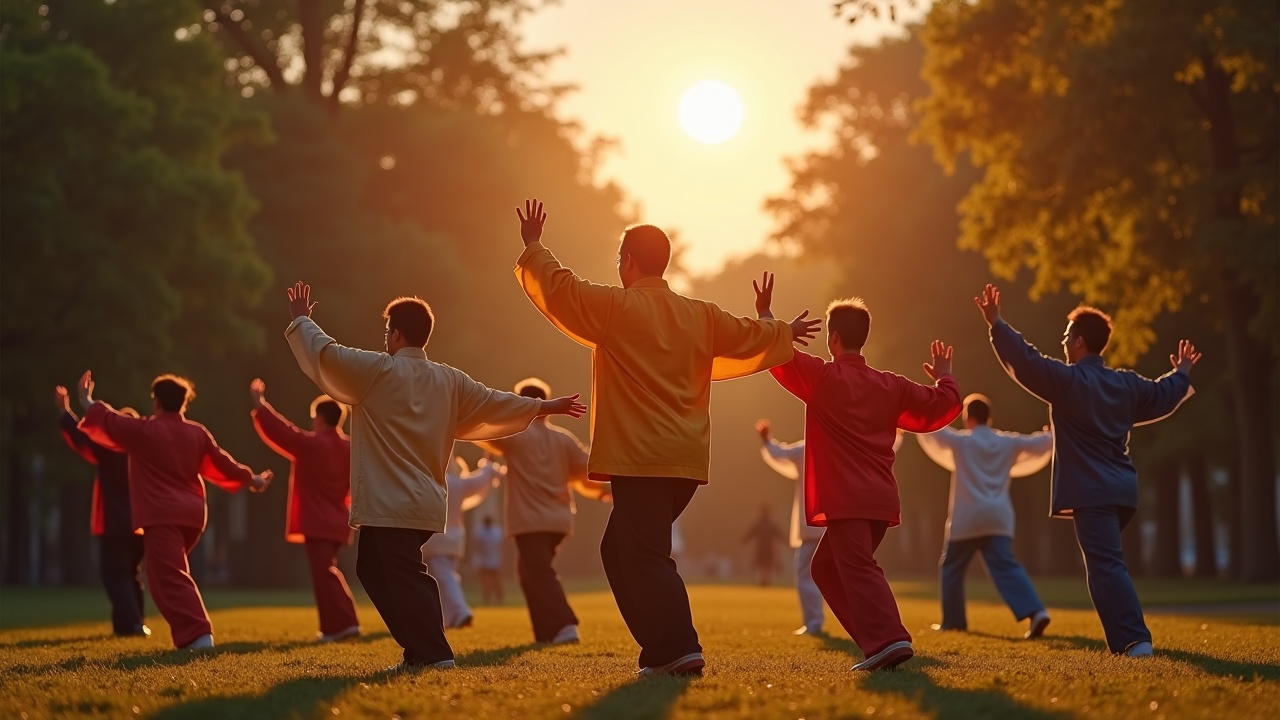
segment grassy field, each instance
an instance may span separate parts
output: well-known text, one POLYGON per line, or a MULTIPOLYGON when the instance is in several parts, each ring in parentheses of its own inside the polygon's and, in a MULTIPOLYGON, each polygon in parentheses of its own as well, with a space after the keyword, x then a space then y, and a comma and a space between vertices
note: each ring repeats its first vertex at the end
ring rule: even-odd
MULTIPOLYGON (((397 660, 397 649, 370 606, 360 608, 367 635, 358 642, 326 647, 314 645, 315 616, 302 593, 208 593, 219 646, 206 654, 172 651, 164 622, 154 617, 152 639, 112 639, 100 615, 106 602, 96 592, 0 589, 0 718, 101 717, 206 718, 612 718, 1099 718, 1276 717, 1280 709, 1280 619, 1259 604, 1276 600, 1277 589, 1182 583, 1147 584, 1139 589, 1149 606, 1199 606, 1230 602, 1250 603, 1239 615, 1204 609, 1149 614, 1158 657, 1138 662, 1106 654, 1095 614, 1079 606, 1081 580, 1041 585, 1055 617, 1047 639, 1028 643, 1004 607, 981 601, 970 604, 970 633, 932 633, 938 606, 930 582, 897 584, 905 622, 915 636, 917 657, 897 672, 863 675, 848 670, 861 655, 838 626, 826 637, 792 637, 789 631, 799 623, 792 591, 725 585, 694 586, 690 592, 709 667, 701 680, 634 679, 636 651, 607 592, 586 591, 573 594, 585 641, 579 646, 546 648, 531 644, 527 618, 522 607, 479 608, 475 628, 450 632, 460 668, 388 678, 381 670, 397 660)), ((974 596, 988 596, 984 582, 974 582, 974 596)))

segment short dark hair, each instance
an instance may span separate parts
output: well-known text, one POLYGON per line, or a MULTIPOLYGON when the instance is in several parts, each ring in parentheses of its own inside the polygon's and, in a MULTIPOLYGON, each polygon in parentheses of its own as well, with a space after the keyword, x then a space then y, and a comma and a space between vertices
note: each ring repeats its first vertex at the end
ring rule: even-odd
POLYGON ((633 258, 639 269, 648 275, 661 276, 665 271, 670 261, 672 252, 670 239, 662 229, 650 224, 636 224, 628 227, 623 231, 619 255, 633 258))
POLYGON ((329 427, 340 428, 347 412, 344 407, 327 395, 321 395, 314 400, 311 407, 311 416, 321 418, 329 427))
POLYGON ((979 394, 972 394, 964 399, 964 411, 966 419, 971 419, 980 424, 987 425, 990 421, 990 403, 986 396, 979 394))
POLYGON ((1070 336, 1083 338, 1086 347, 1091 353, 1101 354, 1108 344, 1113 329, 1112 318, 1097 308, 1086 306, 1079 306, 1068 315, 1068 319, 1071 324, 1070 336))
POLYGON ((550 395, 550 389, 548 384, 544 381, 535 377, 531 377, 517 383, 515 387, 515 393, 524 397, 535 398, 545 400, 549 399, 550 395))
POLYGON ((869 334, 871 315, 864 301, 857 297, 833 301, 827 308, 827 324, 828 332, 838 335, 841 344, 845 349, 860 350, 865 344, 869 334))
POLYGON ((194 384, 186 378, 172 374, 164 374, 154 380, 151 387, 152 394, 157 404, 164 410, 170 412, 182 412, 187 404, 196 397, 194 384))
POLYGON ((417 297, 399 297, 388 304, 382 316, 388 320, 388 331, 399 330, 410 345, 424 348, 430 337, 434 322, 434 315, 428 303, 417 297))

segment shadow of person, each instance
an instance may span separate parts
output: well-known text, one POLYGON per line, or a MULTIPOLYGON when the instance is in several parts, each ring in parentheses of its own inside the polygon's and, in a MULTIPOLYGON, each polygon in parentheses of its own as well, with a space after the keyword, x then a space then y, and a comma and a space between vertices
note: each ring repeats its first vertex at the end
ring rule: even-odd
POLYGON ((886 695, 896 695, 916 704, 922 712, 939 720, 964 720, 975 717, 986 717, 1017 720, 1070 718, 1071 713, 1045 710, 1024 705, 1000 691, 985 689, 954 689, 940 686, 924 671, 928 668, 944 666, 939 660, 918 656, 894 671, 866 674, 860 685, 864 690, 886 695))
POLYGON ((598 701, 579 710, 572 716, 580 720, 605 720, 654 719, 670 717, 675 704, 696 678, 668 676, 639 677, 627 682, 602 696, 598 701))
POLYGON ((11 649, 23 649, 53 647, 64 645, 88 642, 101 642, 105 643, 117 640, 132 640, 132 637, 122 638, 106 632, 101 634, 76 636, 72 637, 42 638, 12 641, 0 643, 0 650, 11 649))
POLYGON ((458 668, 487 667, 501 665, 523 654, 544 646, 534 643, 528 643, 521 645, 496 648, 471 650, 456 656, 455 661, 458 668))
POLYGON ((377 677, 372 675, 319 678, 299 678, 272 686, 268 691, 260 695, 243 695, 200 698, 166 707, 149 715, 156 720, 201 720, 208 718, 307 717, 326 715, 325 706, 354 684, 377 677))
POLYGON ((174 667, 186 665, 201 660, 226 655, 242 655, 268 650, 286 651, 312 645, 315 643, 295 641, 286 643, 272 642, 235 642, 220 644, 206 650, 197 650, 171 649, 119 658, 112 663, 115 667, 130 671, 149 666, 165 666, 174 667))
MULTIPOLYGON (((1280 665, 1265 663, 1249 663, 1226 659, 1207 654, 1184 650, 1163 648, 1156 644, 1155 657, 1163 657, 1192 665, 1204 673, 1224 678, 1249 680, 1255 677, 1272 681, 1280 680, 1280 665)), ((1098 640, 1077 636, 1052 636, 1049 640, 1074 648, 1101 651, 1106 651, 1106 645, 1098 640)))

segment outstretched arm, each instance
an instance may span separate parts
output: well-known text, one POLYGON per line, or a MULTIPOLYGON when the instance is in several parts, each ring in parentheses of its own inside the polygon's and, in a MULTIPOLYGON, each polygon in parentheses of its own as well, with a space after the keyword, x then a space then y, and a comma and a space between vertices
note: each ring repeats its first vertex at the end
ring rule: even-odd
POLYGON ((92 443, 86 434, 78 428, 79 420, 70 409, 68 390, 63 386, 55 386, 55 405, 60 412, 59 419, 59 429, 65 441, 74 451, 91 464, 97 465, 97 458, 93 450, 92 443))
POLYGON ((301 369, 323 391, 338 401, 350 405, 359 404, 386 360, 386 354, 345 347, 323 332, 310 317, 310 312, 318 303, 311 302, 310 286, 300 282, 286 291, 293 320, 284 333, 301 369))
POLYGON ((761 455, 765 463, 772 469, 784 478, 791 480, 798 480, 802 474, 804 446, 804 440, 785 445, 770 436, 771 427, 768 421, 762 419, 756 423, 756 430, 760 434, 762 442, 761 455))
POLYGON ((1014 435, 1014 441, 1017 452, 1014 463, 1010 471, 1010 476, 1016 478, 1029 476, 1043 469, 1049 462, 1052 456, 1053 446, 1052 434, 1047 429, 1027 435, 1014 435))
POLYGON ((934 341, 931 346, 932 362, 924 364, 924 371, 935 380, 935 386, 924 386, 900 376, 902 390, 900 415, 896 426, 903 430, 916 433, 931 433, 948 425, 958 416, 962 408, 958 386, 951 372, 953 348, 939 341, 934 341))
POLYGON ((234 493, 248 485, 253 492, 260 492, 266 489, 273 477, 273 473, 270 469, 256 475, 246 466, 237 462, 226 451, 219 447, 211 434, 205 429, 206 441, 200 469, 200 475, 224 490, 234 493))
POLYGON ((255 429, 262 440, 276 452, 290 459, 295 459, 306 436, 304 432, 280 414, 265 399, 265 384, 260 378, 251 381, 250 390, 254 405, 251 415, 255 429))
POLYGON ((954 472, 956 468, 953 447, 955 432, 947 426, 936 432, 927 434, 916 434, 915 436, 920 447, 931 460, 944 469, 950 472, 954 472))
POLYGON ((91 440, 99 445, 118 452, 128 452, 134 446, 141 434, 146 421, 139 418, 123 415, 107 404, 93 399, 92 394, 95 384, 90 371, 86 371, 81 377, 77 386, 79 399, 86 411, 78 426, 91 440))
POLYGON ((1066 389, 1071 380, 1072 374, 1069 367, 1061 361, 1045 356, 1002 319, 1000 313, 1000 291, 993 285, 987 284, 980 298, 975 298, 975 302, 990 327, 990 341, 998 360, 1010 376, 1027 391, 1048 403, 1054 403, 1066 389))
POLYGON ((1201 353, 1197 352, 1194 345, 1185 339, 1179 342, 1177 353, 1169 356, 1173 369, 1155 381, 1137 376, 1137 404, 1134 415, 1136 425, 1143 425, 1156 422, 1172 414, 1184 402, 1194 394, 1194 389, 1191 384, 1190 373, 1192 369, 1201 359, 1201 353))

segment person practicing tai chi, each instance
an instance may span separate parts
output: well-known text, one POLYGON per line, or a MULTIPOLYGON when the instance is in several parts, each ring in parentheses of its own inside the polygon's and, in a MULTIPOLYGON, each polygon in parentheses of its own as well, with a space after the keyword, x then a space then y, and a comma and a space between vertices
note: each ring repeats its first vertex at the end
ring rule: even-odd
MULTIPOLYGON (((560 546, 572 532, 576 510, 574 492, 593 499, 609 499, 609 485, 587 480, 588 452, 576 436, 544 419, 531 424, 524 432, 502 439, 475 443, 489 452, 502 455, 508 464, 506 479, 506 532, 516 542, 518 579, 525 597, 536 642, 556 644, 580 642, 579 621, 569 603, 553 564, 560 546)), ((515 392, 523 396, 544 399, 550 396, 549 385, 537 378, 527 378, 516 385, 515 392)))
POLYGON ((939 630, 967 630, 963 579, 974 553, 981 553, 989 577, 1018 621, 1029 620, 1029 627, 1024 636, 1029 639, 1042 636, 1051 619, 1025 571, 1012 552, 1015 517, 1009 493, 1010 479, 1032 475, 1047 466, 1052 453, 1052 437, 1046 430, 1028 435, 994 430, 991 426, 991 403, 984 395, 972 394, 964 399, 963 412, 964 432, 947 427, 928 435, 916 435, 920 446, 935 463, 952 472, 944 551, 940 564, 942 607, 942 622, 933 628, 939 630))
POLYGON ((1202 356, 1189 341, 1180 340, 1176 354, 1168 356, 1174 369, 1154 381, 1131 371, 1108 368, 1102 356, 1112 333, 1111 317, 1094 308, 1082 306, 1070 312, 1062 341, 1066 362, 1045 356, 1001 318, 1000 291, 989 283, 975 302, 990 329, 990 342, 1003 368, 1025 390, 1050 405, 1050 425, 1053 441, 1051 516, 1071 518, 1085 564, 1089 592, 1111 652, 1136 657, 1152 656, 1152 639, 1123 556, 1121 533, 1132 518, 1138 505, 1137 474, 1129 456, 1128 439, 1133 426, 1152 423, 1171 415, 1193 392, 1189 373, 1202 356))
POLYGON ((446 483, 448 508, 444 533, 433 534, 421 548, 423 562, 439 586, 445 629, 470 627, 473 623, 473 614, 464 594, 457 565, 465 552, 467 541, 465 514, 482 503, 506 469, 500 464, 481 459, 476 470, 471 472, 464 460, 458 456, 446 471, 446 483))
POLYGON ((591 479, 611 481, 613 507, 601 544, 602 563, 623 619, 640 647, 640 674, 700 674, 705 664, 684 584, 672 556, 672 526, 710 473, 710 382, 749 375, 791 359, 793 341, 805 342, 815 335, 819 320, 808 320, 806 311, 791 323, 735 317, 711 303, 673 293, 662 276, 671 258, 671 244, 665 232, 652 225, 633 225, 624 231, 616 260, 622 287, 595 284, 574 276, 540 241, 546 217, 541 203, 533 199, 516 211, 525 248, 517 261, 515 276, 536 308, 567 336, 593 350, 592 439, 588 468, 591 479))
MULTIPOLYGON (((827 309, 827 342, 831 363, 797 350, 791 361, 770 370, 777 383, 806 404, 804 494, 808 524, 827 528, 812 560, 812 575, 833 613, 866 656, 852 669, 872 671, 893 668, 914 656, 910 635, 902 623, 894 596, 874 555, 888 528, 900 524, 900 499, 893 469, 898 428, 910 432, 933 432, 949 424, 961 411, 959 389, 951 373, 953 349, 936 340, 931 347, 932 363, 923 365, 927 375, 935 380, 935 386, 921 385, 904 377, 870 367, 861 353, 869 334, 871 315, 861 299, 835 300, 827 309)), ((768 276, 757 290, 756 308, 761 317, 771 317, 772 281, 768 276)))
POLYGON ((478 572, 481 585, 481 593, 482 603, 486 605, 500 605, 504 603, 504 586, 502 577, 504 533, 503 528, 495 523, 492 516, 484 515, 480 526, 473 531, 471 551, 474 565, 478 572))
POLYGON ((77 386, 80 403, 87 410, 78 427, 95 443, 128 455, 132 529, 143 536, 148 589, 158 609, 170 626, 173 643, 177 648, 204 649, 214 647, 213 628, 198 588, 190 573, 188 557, 203 533, 207 521, 206 480, 233 494, 247 486, 256 493, 265 489, 273 478, 270 469, 256 474, 221 449, 205 426, 187 419, 184 413, 195 392, 190 381, 175 375, 161 375, 152 382, 153 415, 144 419, 128 415, 92 398, 95 385, 90 371, 85 372, 77 386))
POLYGON ((257 433, 270 448, 291 461, 286 516, 286 541, 304 544, 319 618, 318 642, 334 642, 358 637, 361 632, 354 599, 337 562, 338 551, 351 541, 351 529, 349 525, 351 448, 350 438, 341 431, 347 412, 342 405, 325 395, 318 396, 311 404, 312 430, 302 430, 277 412, 265 398, 266 385, 260 378, 249 384, 254 407, 250 414, 257 433))
MULTIPOLYGON (((128 462, 126 454, 94 442, 78 428, 79 420, 71 410, 68 391, 63 385, 55 387, 55 404, 60 412, 59 425, 62 436, 69 446, 96 469, 91 504, 91 533, 98 538, 100 554, 100 576, 110 603, 113 632, 116 636, 150 636, 151 631, 144 623, 144 604, 143 587, 139 577, 144 554, 144 538, 135 533, 131 520, 128 462)), ((119 414, 135 419, 140 416, 131 408, 121 408, 119 414)))
POLYGON ((767 587, 771 585, 778 563, 777 545, 787 539, 773 521, 771 515, 771 508, 766 504, 761 507, 761 512, 757 519, 741 537, 740 541, 746 544, 751 553, 757 581, 761 587, 767 587))
POLYGON ((393 300, 385 310, 385 353, 340 346, 313 321, 310 287, 300 282, 287 291, 291 321, 284 334, 303 372, 328 396, 352 407, 350 525, 360 528, 356 573, 395 641, 403 648, 403 659, 387 671, 398 672, 426 667, 453 668, 453 652, 445 637, 438 582, 425 572, 420 548, 435 533, 444 532, 447 512, 446 470, 455 441, 497 438, 523 430, 536 417, 548 414, 582 415, 587 409, 572 396, 544 402, 490 389, 455 368, 428 360, 425 350, 435 321, 429 305, 421 299, 404 297, 393 300))

